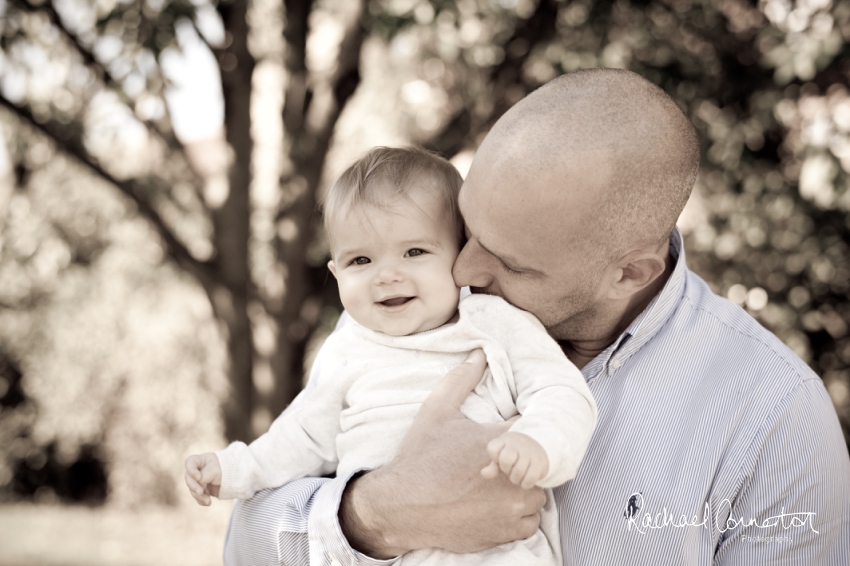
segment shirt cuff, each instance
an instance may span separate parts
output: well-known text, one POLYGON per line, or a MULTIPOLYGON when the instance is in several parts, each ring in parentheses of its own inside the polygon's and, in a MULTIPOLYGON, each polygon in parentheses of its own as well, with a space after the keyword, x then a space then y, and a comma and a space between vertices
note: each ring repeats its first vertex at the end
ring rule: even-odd
POLYGON ((366 470, 361 469, 326 482, 316 492, 308 521, 308 537, 311 566, 321 565, 336 566, 379 566, 392 564, 397 558, 382 560, 371 558, 352 548, 343 533, 338 518, 340 502, 345 488, 353 476, 366 470))

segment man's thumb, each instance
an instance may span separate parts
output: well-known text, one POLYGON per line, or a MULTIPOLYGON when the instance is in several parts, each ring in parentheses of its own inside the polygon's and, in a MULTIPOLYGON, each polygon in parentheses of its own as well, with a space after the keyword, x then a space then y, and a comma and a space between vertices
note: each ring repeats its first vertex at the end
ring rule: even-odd
POLYGON ((434 404, 440 407, 449 407, 459 410, 463 402, 481 380, 484 374, 486 363, 486 358, 482 350, 477 349, 470 352, 464 362, 449 372, 445 376, 429 395, 425 402, 427 404, 434 404))

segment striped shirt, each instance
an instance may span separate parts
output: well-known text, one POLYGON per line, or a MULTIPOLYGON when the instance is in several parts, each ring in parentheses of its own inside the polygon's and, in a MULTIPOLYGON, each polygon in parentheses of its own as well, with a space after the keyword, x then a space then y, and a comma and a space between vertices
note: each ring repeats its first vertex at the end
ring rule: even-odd
MULTIPOLYGON (((581 370, 599 405, 599 422, 576 478, 555 490, 565 564, 590 565, 845 565, 850 564, 850 461, 834 408, 821 380, 802 360, 738 306, 713 294, 701 279, 686 268, 679 231, 671 239, 671 255, 678 261, 663 290, 614 343, 581 370)), ((301 479, 235 504, 225 543, 225 565, 378 565, 392 562, 372 559, 350 548, 336 519, 340 500, 349 477, 301 479)))

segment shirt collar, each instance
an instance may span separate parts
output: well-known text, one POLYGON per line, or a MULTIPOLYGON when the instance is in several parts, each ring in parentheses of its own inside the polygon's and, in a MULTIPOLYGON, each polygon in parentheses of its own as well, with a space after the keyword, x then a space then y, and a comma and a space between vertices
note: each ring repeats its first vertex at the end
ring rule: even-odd
POLYGON ((681 232, 675 227, 670 239, 669 253, 675 264, 672 273, 661 291, 644 310, 611 345, 589 362, 582 370, 584 377, 589 381, 605 370, 609 375, 620 368, 627 359, 651 339, 667 321, 675 309, 684 292, 686 276, 685 254, 681 232))

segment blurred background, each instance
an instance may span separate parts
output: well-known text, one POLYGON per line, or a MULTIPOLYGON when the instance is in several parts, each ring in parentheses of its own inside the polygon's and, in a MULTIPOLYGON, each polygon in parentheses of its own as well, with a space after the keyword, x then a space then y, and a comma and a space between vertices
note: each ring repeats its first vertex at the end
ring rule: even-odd
POLYGON ((495 120, 522 97, 559 74, 590 67, 631 68, 675 97, 700 131, 703 169, 681 223, 691 268, 779 336, 823 378, 848 437, 850 430, 850 190, 850 0, 570 0, 0 0, 0 547, 0 565, 218 564, 230 505, 199 509, 182 486, 184 456, 259 435, 299 391, 313 353, 332 327, 340 310, 315 207, 318 194, 349 162, 374 145, 420 144, 446 155, 465 174, 477 147, 495 120))

